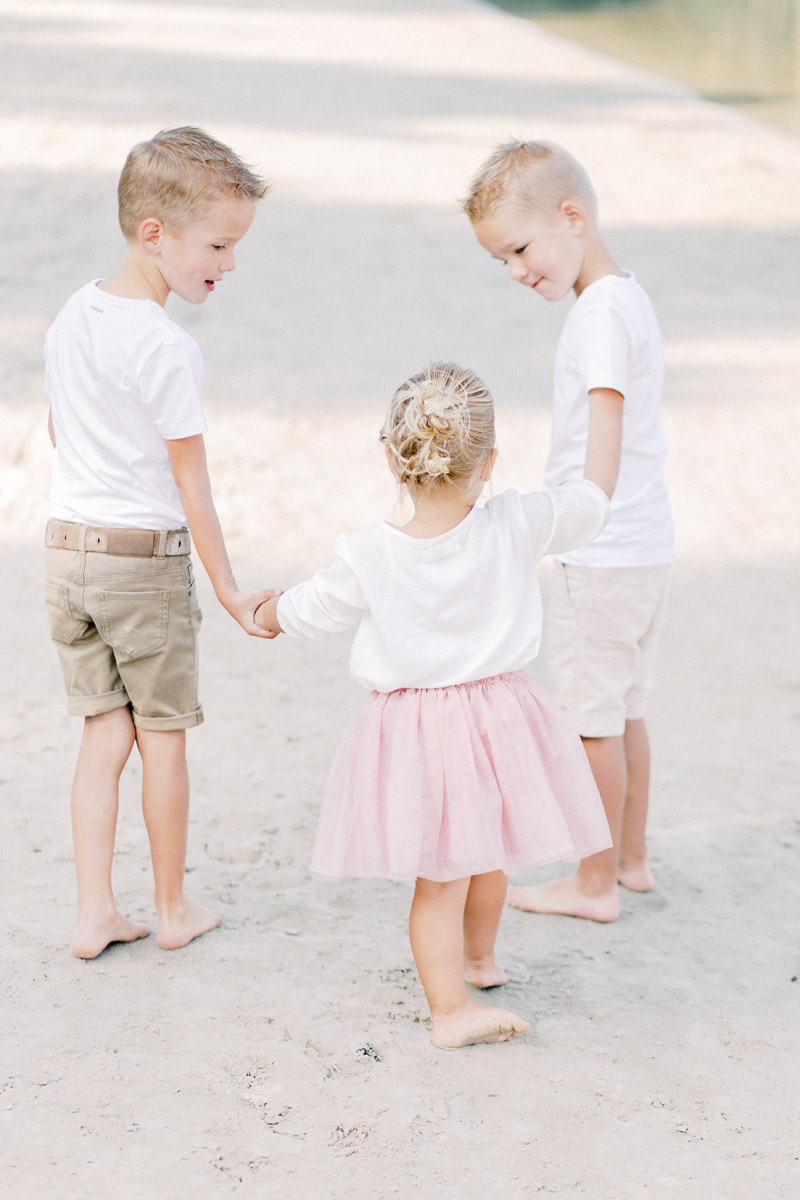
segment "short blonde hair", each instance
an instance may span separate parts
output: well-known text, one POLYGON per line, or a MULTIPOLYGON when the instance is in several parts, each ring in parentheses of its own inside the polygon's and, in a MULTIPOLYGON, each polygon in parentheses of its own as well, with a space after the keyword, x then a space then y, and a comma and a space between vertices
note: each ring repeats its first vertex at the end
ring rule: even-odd
POLYGON ((401 385, 394 394, 379 439, 388 449, 393 470, 400 483, 428 490, 441 486, 460 486, 471 482, 495 445, 494 406, 491 394, 483 380, 472 371, 454 362, 431 362, 401 385))
POLYGON ((129 153, 119 180, 118 190, 120 227, 128 241, 135 237, 141 221, 148 217, 157 217, 171 230, 180 231, 189 223, 199 218, 210 205, 224 197, 258 200, 265 196, 270 186, 260 178, 227 146, 197 127, 183 127, 159 132, 151 139, 138 144, 129 153))
POLYGON ((565 200, 576 199, 582 202, 594 220, 597 215, 597 198, 589 177, 582 165, 563 147, 547 141, 526 141, 512 140, 498 146, 473 177, 467 197, 462 202, 462 208, 473 223, 493 214, 502 206, 510 204, 540 212, 554 212, 565 200))

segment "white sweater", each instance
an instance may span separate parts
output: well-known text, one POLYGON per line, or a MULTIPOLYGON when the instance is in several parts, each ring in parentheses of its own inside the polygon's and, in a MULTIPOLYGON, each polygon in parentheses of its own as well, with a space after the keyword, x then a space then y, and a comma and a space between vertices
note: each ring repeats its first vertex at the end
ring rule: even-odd
POLYGON ((277 611, 280 626, 287 635, 314 639, 358 624, 350 659, 351 674, 364 687, 386 693, 399 688, 442 687, 518 670, 535 657, 541 642, 542 605, 535 567, 542 556, 568 550, 593 539, 608 519, 609 500, 595 484, 578 479, 551 490, 524 495, 510 489, 481 508, 474 508, 456 528, 431 539, 417 539, 384 522, 336 538, 334 563, 280 596, 277 611))

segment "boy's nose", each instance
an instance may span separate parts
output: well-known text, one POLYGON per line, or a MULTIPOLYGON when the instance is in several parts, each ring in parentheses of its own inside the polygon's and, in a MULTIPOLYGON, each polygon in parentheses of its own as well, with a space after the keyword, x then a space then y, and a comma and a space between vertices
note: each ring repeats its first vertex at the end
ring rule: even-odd
POLYGON ((231 251, 225 258, 220 268, 225 272, 231 271, 236 268, 236 264, 235 257, 231 251))
POLYGON ((510 261, 508 264, 511 277, 513 281, 521 282, 527 274, 527 268, 521 261, 510 261))

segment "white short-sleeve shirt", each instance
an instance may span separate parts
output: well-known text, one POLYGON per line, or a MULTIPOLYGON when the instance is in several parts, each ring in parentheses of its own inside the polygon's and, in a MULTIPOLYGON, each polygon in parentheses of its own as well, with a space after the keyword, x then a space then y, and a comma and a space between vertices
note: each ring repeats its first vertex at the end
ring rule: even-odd
POLYGON ((551 448, 545 472, 545 484, 550 487, 583 474, 588 434, 588 391, 597 388, 614 389, 623 395, 622 449, 618 482, 612 499, 609 523, 593 543, 557 557, 570 565, 604 567, 657 566, 673 561, 673 525, 663 476, 667 449, 660 416, 665 362, 657 320, 647 295, 629 271, 620 276, 608 274, 585 288, 570 310, 560 338, 556 355, 551 448))
POLYGON ((203 364, 198 344, 153 301, 116 297, 99 289, 94 280, 72 296, 49 329, 45 342, 46 388, 50 399, 56 443, 53 462, 49 512, 52 517, 85 524, 116 527, 164 529, 185 527, 186 519, 170 467, 166 441, 205 433, 207 426, 202 406, 203 364))
POLYGON ((349 661, 352 676, 365 687, 385 693, 400 688, 444 687, 521 669, 538 654, 542 628, 542 603, 535 567, 541 556, 567 550, 596 536, 607 520, 607 496, 591 482, 580 480, 552 490, 523 495, 511 489, 481 508, 474 508, 457 527, 432 539, 416 539, 384 521, 336 539, 334 563, 280 596, 277 608, 278 622, 288 636, 316 638, 358 625, 349 661))

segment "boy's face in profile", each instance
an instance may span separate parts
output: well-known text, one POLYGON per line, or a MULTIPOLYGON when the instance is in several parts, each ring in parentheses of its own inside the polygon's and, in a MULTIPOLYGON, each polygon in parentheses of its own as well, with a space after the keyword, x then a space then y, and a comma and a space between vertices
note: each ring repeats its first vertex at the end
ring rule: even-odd
POLYGON ((512 279, 532 289, 549 301, 561 301, 576 285, 584 262, 583 221, 576 222, 566 203, 553 212, 552 216, 531 210, 527 211, 519 205, 505 206, 472 224, 479 243, 495 258, 507 265, 512 279))
POLYGON ((234 248, 248 231, 255 215, 255 203, 251 200, 226 197, 213 202, 202 216, 186 226, 178 233, 171 233, 160 223, 157 253, 157 270, 168 292, 173 292, 189 303, 202 305, 227 272, 235 270, 234 248))

